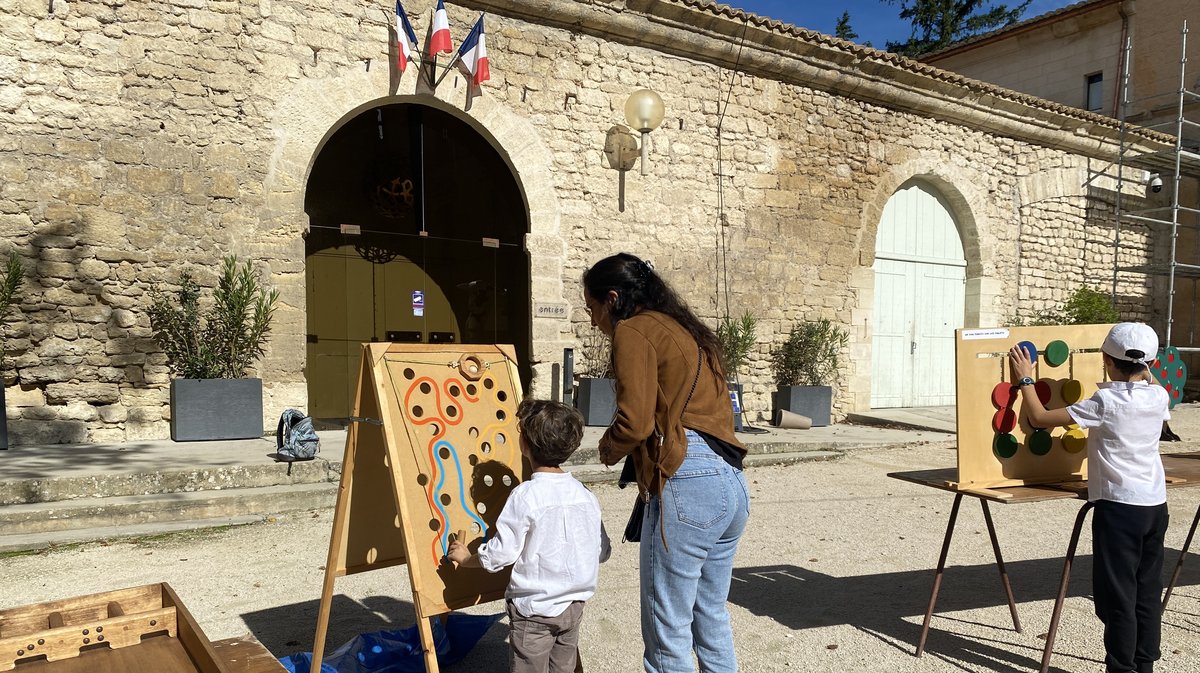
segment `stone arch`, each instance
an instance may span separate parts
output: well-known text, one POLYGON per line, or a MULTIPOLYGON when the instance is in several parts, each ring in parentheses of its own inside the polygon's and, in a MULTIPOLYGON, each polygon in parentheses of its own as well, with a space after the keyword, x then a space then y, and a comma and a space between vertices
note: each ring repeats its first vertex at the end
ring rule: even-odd
POLYGON ((958 228, 966 261, 965 315, 964 324, 969 327, 991 324, 996 318, 993 307, 996 294, 995 282, 985 277, 984 270, 993 267, 993 251, 981 245, 982 236, 976 214, 982 212, 987 196, 986 188, 981 187, 977 181, 967 179, 961 171, 948 171, 943 157, 916 157, 900 163, 882 175, 865 196, 860 220, 859 257, 860 263, 853 284, 857 292, 854 330, 851 334, 851 352, 857 356, 852 359, 853 409, 870 409, 873 328, 871 318, 873 314, 875 289, 873 268, 878 230, 886 204, 903 185, 918 180, 937 190, 950 209, 958 228))
MULTIPOLYGON (((460 119, 487 140, 511 170, 525 203, 528 225, 524 243, 529 258, 532 301, 566 303, 562 279, 567 247, 561 231, 561 210, 553 183, 553 156, 534 125, 485 91, 462 110, 450 97, 466 99, 464 88, 448 83, 436 93, 425 93, 414 75, 401 79, 401 92, 388 94, 390 72, 378 67, 373 73, 355 69, 330 78, 303 80, 277 102, 272 129, 276 142, 264 184, 264 214, 260 232, 272 231, 272 239, 288 238, 288 260, 304 259, 302 236, 309 226, 303 203, 308 176, 324 145, 340 127, 367 109, 395 103, 411 103, 433 107, 460 119)), ((540 316, 531 327, 535 392, 550 395, 551 370, 561 352, 561 343, 537 339, 538 334, 571 332, 568 320, 540 316)), ((301 280, 276 284, 284 289, 284 302, 297 309, 302 323, 306 306, 302 273, 301 280)), ((288 379, 288 402, 305 395, 302 369, 288 379)), ((303 334, 283 338, 295 338, 294 351, 304 352, 303 334)), ((284 264, 272 274, 295 270, 284 264)))

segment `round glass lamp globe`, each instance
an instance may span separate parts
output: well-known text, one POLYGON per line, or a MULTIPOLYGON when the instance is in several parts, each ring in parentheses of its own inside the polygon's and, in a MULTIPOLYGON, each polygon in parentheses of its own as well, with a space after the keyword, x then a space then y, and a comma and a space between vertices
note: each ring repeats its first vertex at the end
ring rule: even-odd
POLYGON ((627 123, 634 129, 644 133, 656 129, 662 122, 665 111, 663 100, 656 92, 648 89, 642 89, 631 94, 625 104, 625 115, 627 123))

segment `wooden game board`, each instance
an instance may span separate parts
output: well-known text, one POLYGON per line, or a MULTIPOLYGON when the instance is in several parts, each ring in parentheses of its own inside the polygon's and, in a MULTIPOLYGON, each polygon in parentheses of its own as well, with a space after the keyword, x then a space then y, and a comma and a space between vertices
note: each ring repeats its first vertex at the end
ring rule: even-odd
POLYGON ((314 648, 313 668, 316 672, 323 652, 335 577, 407 562, 428 672, 438 671, 428 618, 462 607, 503 598, 510 573, 450 567, 442 562, 452 537, 461 533, 472 552, 493 533, 494 523, 513 488, 528 476, 528 467, 521 454, 515 412, 520 399, 520 385, 512 346, 478 345, 363 344, 355 418, 348 434, 314 648))
POLYGON ((956 330, 956 375, 959 488, 981 488, 1085 480, 1087 476, 1086 432, 1077 427, 1038 429, 1030 426, 1009 365, 1008 350, 1021 341, 1031 345, 1036 354, 1035 367, 1036 392, 1048 409, 1062 408, 1092 395, 1105 377, 1100 346, 1112 325, 1080 325, 956 330))
POLYGON ((169 585, 162 583, 0 610, 0 671, 17 670, 28 673, 225 673, 226 669, 210 643, 169 585))

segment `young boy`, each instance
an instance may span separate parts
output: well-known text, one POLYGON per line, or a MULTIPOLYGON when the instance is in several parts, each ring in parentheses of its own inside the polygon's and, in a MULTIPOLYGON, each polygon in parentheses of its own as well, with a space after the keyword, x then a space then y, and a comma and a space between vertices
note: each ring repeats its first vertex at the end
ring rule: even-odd
POLYGON ((459 541, 452 542, 446 556, 461 567, 482 567, 492 573, 510 565, 514 566, 506 594, 510 622, 511 670, 515 673, 570 673, 576 670, 579 632, 584 602, 594 594, 597 584, 599 563, 607 560, 612 547, 602 524, 597 498, 560 466, 580 445, 583 431, 583 419, 577 410, 557 402, 526 399, 518 409, 521 449, 534 470, 531 478, 513 489, 495 524, 495 534, 473 554, 459 541))
POLYGON ((1088 498, 1095 505, 1092 524, 1094 561, 1093 588, 1096 614, 1104 624, 1105 665, 1108 673, 1152 673, 1155 660, 1160 658, 1161 604, 1164 537, 1168 522, 1164 471, 1159 453, 1159 440, 1164 420, 1169 419, 1167 391, 1152 383, 1147 363, 1153 361, 1158 350, 1158 337, 1149 326, 1139 323, 1119 323, 1111 329, 1101 348, 1108 379, 1091 398, 1065 408, 1046 411, 1035 391, 1030 355, 1018 345, 1009 354, 1031 425, 1042 428, 1075 424, 1088 431, 1088 498))

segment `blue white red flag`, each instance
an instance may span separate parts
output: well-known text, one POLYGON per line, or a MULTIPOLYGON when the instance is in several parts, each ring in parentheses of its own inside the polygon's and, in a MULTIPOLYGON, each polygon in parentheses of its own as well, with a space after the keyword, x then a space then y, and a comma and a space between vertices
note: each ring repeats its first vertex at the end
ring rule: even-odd
POLYGON ((478 87, 481 83, 490 79, 490 74, 487 55, 483 16, 482 14, 477 22, 463 42, 459 49, 458 58, 459 65, 466 73, 474 87, 478 87))
POLYGON ((415 59, 415 46, 417 42, 416 34, 400 1, 396 0, 396 17, 395 31, 397 36, 397 52, 400 71, 404 72, 409 62, 415 59))
POLYGON ((453 53, 450 30, 446 11, 443 0, 438 0, 434 16, 431 36, 429 46, 429 51, 431 54, 442 53, 453 53))

